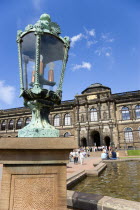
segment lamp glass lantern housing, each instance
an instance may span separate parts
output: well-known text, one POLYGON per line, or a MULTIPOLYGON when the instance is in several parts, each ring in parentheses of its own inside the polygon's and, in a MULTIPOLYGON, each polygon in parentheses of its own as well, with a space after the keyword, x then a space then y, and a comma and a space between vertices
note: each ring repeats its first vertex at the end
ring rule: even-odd
POLYGON ((43 14, 38 22, 34 25, 29 25, 26 27, 24 32, 18 31, 17 41, 18 43, 19 67, 20 69, 20 94, 24 99, 24 105, 32 109, 32 119, 29 125, 18 131, 18 137, 59 137, 59 131, 54 128, 49 122, 48 116, 51 108, 56 104, 60 104, 62 95, 62 87, 65 69, 68 56, 68 51, 70 46, 70 42, 68 37, 63 37, 59 36, 60 32, 60 28, 56 23, 52 22, 48 14, 43 14))
MULTIPOLYGON (((41 35, 40 46, 40 60, 39 73, 38 71, 39 77, 39 83, 41 88, 56 91, 59 85, 62 67, 64 56, 65 49, 64 44, 62 41, 53 35, 47 34, 49 33, 45 33, 41 35)), ((23 71, 22 69, 23 79, 23 85, 24 89, 29 89, 33 87, 35 82, 35 71, 36 51, 36 44, 35 46, 36 41, 36 37, 34 33, 35 32, 31 32, 27 34, 22 38, 21 48, 22 50, 22 65, 23 71)))

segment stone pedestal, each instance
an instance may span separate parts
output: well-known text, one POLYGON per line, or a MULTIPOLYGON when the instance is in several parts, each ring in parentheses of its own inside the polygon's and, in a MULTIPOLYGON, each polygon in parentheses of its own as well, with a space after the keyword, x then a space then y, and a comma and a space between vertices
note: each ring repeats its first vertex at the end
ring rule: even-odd
POLYGON ((55 210, 59 210, 67 209, 66 200, 66 165, 69 159, 69 154, 72 149, 77 148, 77 145, 74 138, 2 138, 0 141, 0 161, 3 165, 2 180, 1 186, 0 203, 0 210, 55 210))

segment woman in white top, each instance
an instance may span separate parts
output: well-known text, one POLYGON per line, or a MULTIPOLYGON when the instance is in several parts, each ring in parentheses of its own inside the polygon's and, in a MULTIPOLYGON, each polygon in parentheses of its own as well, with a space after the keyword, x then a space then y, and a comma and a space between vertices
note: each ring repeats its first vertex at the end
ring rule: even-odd
POLYGON ((81 150, 80 155, 80 160, 81 166, 83 164, 84 160, 84 154, 81 150))

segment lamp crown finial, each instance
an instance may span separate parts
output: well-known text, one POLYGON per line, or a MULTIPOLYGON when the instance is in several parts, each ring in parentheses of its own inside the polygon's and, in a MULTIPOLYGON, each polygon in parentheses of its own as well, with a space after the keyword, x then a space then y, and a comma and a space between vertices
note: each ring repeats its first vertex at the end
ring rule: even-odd
POLYGON ((50 15, 45 13, 46 14, 42 14, 40 17, 40 20, 45 21, 46 21, 50 22, 51 20, 50 15))

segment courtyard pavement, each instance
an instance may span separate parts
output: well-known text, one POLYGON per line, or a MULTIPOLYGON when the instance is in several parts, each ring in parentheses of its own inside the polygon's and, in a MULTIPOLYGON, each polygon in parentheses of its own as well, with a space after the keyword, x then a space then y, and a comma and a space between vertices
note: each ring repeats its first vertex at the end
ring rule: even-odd
POLYGON ((67 176, 68 176, 73 173, 83 170, 91 170, 95 168, 93 165, 94 164, 98 164, 102 161, 100 157, 88 157, 84 159, 84 162, 82 166, 79 161, 77 164, 74 164, 74 162, 69 162, 67 165, 67 176))
MULTIPOLYGON (((85 158, 84 161, 83 165, 80 164, 80 160, 78 163, 79 164, 74 164, 74 162, 73 161, 68 163, 67 166, 67 178, 73 174, 78 173, 78 172, 84 170, 82 171, 86 170, 89 171, 87 170, 91 170, 93 169, 94 171, 95 167, 94 164, 97 165, 101 162, 102 162, 101 157, 100 159, 101 155, 101 152, 100 151, 98 152, 92 152, 90 156, 90 157, 85 158)), ((136 156, 130 156, 129 155, 128 160, 135 158, 136 158, 136 156)), ((124 154, 120 155, 120 157, 122 157, 126 158, 128 156, 124 156, 124 154)), ((123 162, 126 159, 122 159, 123 162)), ((139 158, 137 157, 137 159, 140 159, 140 156, 139 158)), ((105 161, 108 162, 110 161, 105 161)))

